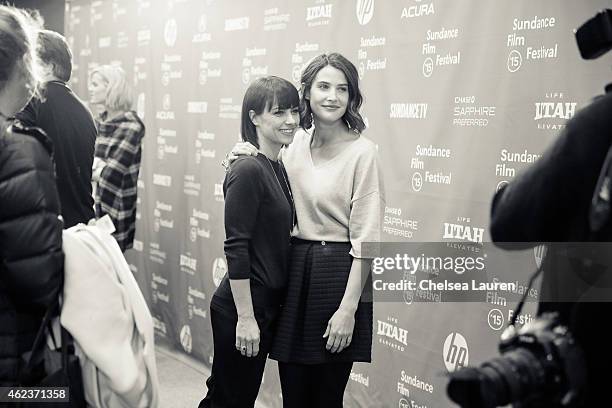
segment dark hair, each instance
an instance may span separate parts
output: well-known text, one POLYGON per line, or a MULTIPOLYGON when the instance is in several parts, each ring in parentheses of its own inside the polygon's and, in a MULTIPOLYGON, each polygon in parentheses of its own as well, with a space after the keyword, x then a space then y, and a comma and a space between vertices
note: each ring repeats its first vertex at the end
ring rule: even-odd
POLYGON ((256 129, 248 113, 253 110, 257 116, 277 104, 279 110, 289 109, 298 107, 300 103, 298 92, 294 85, 290 82, 282 78, 274 76, 268 76, 256 79, 251 83, 247 89, 243 99, 241 117, 241 136, 243 141, 249 142, 258 148, 259 146, 256 129))
POLYGON ((45 65, 51 66, 51 74, 57 78, 65 82, 69 81, 72 73, 72 53, 64 37, 56 32, 48 30, 41 30, 38 35, 39 48, 38 49, 38 56, 45 65))
POLYGON ((329 65, 343 72, 348 82, 349 98, 347 109, 343 117, 349 128, 360 134, 366 127, 362 117, 359 112, 363 99, 359 87, 359 78, 357 69, 351 62, 339 53, 320 54, 312 60, 311 60, 302 73, 301 79, 302 87, 302 93, 300 101, 300 117, 301 127, 306 130, 310 128, 313 123, 312 112, 309 101, 305 99, 305 95, 310 91, 316 76, 319 71, 326 66, 329 65))

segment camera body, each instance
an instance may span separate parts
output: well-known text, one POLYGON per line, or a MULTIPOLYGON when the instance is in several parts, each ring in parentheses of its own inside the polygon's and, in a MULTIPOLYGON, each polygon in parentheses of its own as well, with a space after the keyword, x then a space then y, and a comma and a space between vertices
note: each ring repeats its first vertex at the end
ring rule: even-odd
POLYGON ((462 407, 479 408, 491 408, 512 403, 515 408, 534 408, 538 407, 569 408, 581 406, 581 397, 585 394, 586 378, 586 369, 583 352, 567 328, 561 324, 557 313, 545 313, 515 332, 512 325, 503 335, 499 348, 501 355, 486 362, 477 368, 466 368, 451 374, 448 389, 449 397, 462 407))

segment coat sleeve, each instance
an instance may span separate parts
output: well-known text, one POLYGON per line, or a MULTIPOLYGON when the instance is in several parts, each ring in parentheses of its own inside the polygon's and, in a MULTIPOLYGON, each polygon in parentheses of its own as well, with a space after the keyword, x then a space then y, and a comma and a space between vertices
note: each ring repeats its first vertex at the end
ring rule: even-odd
POLYGON ((55 185, 53 164, 48 151, 32 136, 8 132, 0 141, 0 240, 0 282, 11 299, 18 305, 29 308, 45 308, 56 299, 61 288, 63 273, 62 231, 63 224, 59 215, 59 201, 55 185))

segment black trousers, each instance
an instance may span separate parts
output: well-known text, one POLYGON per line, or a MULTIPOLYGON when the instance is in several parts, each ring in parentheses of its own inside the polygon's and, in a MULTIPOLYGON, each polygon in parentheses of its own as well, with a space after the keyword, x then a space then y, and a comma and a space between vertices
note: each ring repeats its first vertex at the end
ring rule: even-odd
POLYGON ((234 311, 221 311, 211 308, 210 313, 211 323, 213 331, 214 357, 210 376, 206 382, 208 389, 207 396, 199 403, 199 408, 253 408, 259 391, 267 358, 272 342, 278 309, 255 309, 255 315, 260 331, 260 350, 256 357, 244 357, 235 347, 235 340, 237 317, 234 311))
POLYGON ((279 368, 284 408, 343 408, 343 397, 353 363, 352 362, 342 363, 312 364, 314 365, 286 363, 279 362, 279 368))

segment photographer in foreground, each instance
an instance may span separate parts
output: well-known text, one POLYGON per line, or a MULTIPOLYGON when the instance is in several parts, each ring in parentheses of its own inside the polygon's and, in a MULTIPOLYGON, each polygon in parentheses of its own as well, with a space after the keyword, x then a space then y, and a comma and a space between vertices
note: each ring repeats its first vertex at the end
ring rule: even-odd
MULTIPOLYGON (((610 214, 610 183, 612 172, 612 88, 608 86, 606 95, 596 99, 568 122, 564 130, 538 161, 497 192, 493 200, 491 216, 491 237, 497 246, 507 249, 522 249, 549 242, 548 251, 541 268, 544 272, 536 322, 501 338, 500 350, 503 354, 484 363, 478 368, 468 368, 452 374, 448 389, 449 396, 464 407, 492 407, 514 403, 516 407, 610 407, 609 381, 612 364, 612 349, 610 345, 610 317, 612 313, 612 250, 612 218, 610 214)), ((612 47, 612 10, 605 10, 585 24, 576 33, 583 59, 597 58, 612 47)))

